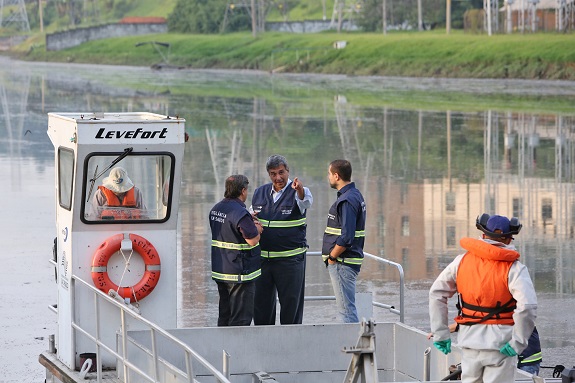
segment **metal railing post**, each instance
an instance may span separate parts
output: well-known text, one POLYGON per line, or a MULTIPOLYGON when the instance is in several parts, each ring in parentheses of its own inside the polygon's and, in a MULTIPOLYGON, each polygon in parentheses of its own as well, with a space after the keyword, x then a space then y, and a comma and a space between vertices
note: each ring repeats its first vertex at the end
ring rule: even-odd
POLYGON ((230 359, 230 354, 225 350, 223 350, 223 367, 222 371, 225 377, 228 379, 230 378, 230 367, 229 363, 230 359))
POLYGON ((428 347, 424 352, 424 356, 423 363, 424 361, 423 368, 423 381, 429 381, 430 379, 430 367, 431 367, 430 363, 431 347, 428 347))
MULTIPOLYGON (((391 312, 400 316, 400 322, 403 323, 405 322, 405 296, 404 283, 405 285, 403 267, 398 263, 376 256, 370 253, 364 252, 364 257, 369 258, 381 263, 385 263, 393 266, 398 269, 400 281, 399 282, 400 286, 399 297, 400 301, 399 310, 395 309, 395 307, 391 305, 384 304, 377 302, 373 302, 374 306, 388 309, 391 312)), ((305 300, 333 300, 336 298, 333 296, 306 296, 305 300)), ((309 251, 306 255, 317 256, 321 256, 321 252, 317 251, 309 251)))
POLYGON ((125 311, 121 309, 120 313, 121 321, 122 344, 122 352, 124 379, 126 383, 129 383, 130 379, 129 378, 129 371, 128 366, 126 362, 127 358, 127 330, 125 320, 125 311))

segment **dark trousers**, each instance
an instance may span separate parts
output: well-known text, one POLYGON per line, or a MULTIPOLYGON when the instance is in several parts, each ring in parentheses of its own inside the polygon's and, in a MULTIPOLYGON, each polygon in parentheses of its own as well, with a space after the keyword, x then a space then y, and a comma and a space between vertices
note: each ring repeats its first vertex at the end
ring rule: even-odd
POLYGON ((281 306, 280 319, 280 324, 302 324, 305 292, 305 275, 306 253, 298 255, 291 257, 271 259, 266 259, 262 258, 261 270, 262 270, 261 276, 256 280, 256 286, 254 320, 254 325, 274 325, 276 321, 276 293, 281 306))
POLYGON ((218 326, 249 326, 252 321, 254 309, 255 282, 237 283, 217 282, 219 297, 219 309, 218 326))

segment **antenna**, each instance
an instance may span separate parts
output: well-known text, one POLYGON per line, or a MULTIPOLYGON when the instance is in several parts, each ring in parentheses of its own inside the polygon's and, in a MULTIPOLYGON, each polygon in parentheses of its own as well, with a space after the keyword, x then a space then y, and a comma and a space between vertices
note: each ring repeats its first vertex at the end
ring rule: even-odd
POLYGON ((15 25, 18 29, 26 32, 30 32, 30 27, 24 0, 4 0, 0 2, 0 27, 7 27, 11 25, 15 25), (5 8, 10 11, 6 17, 4 17, 5 12, 4 11, 5 8))

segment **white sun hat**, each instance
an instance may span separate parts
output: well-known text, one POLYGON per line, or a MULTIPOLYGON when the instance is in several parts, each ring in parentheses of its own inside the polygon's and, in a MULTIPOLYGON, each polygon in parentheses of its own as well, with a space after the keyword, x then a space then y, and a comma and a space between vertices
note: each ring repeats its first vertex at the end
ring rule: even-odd
POLYGON ((122 193, 126 192, 131 189, 134 185, 130 178, 129 178, 125 169, 121 167, 116 167, 111 170, 108 177, 105 177, 102 181, 103 186, 117 193, 122 193))

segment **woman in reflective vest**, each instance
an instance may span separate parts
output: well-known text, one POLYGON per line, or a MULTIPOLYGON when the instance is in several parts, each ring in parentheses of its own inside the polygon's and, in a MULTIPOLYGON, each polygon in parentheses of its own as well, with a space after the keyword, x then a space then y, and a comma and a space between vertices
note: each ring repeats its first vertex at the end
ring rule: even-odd
POLYGON ((254 310, 255 281, 261 274, 260 264, 261 264, 259 241, 262 228, 259 222, 255 221, 246 208, 248 178, 242 175, 232 175, 226 179, 224 199, 215 205, 210 211, 209 218, 212 237, 211 255, 212 265, 212 277, 218 285, 219 305, 218 326, 249 326, 252 322, 254 310))
POLYGON ((255 280, 260 274, 260 248, 258 244, 254 245, 248 244, 239 229, 239 222, 246 217, 253 223, 251 215, 243 204, 236 199, 224 199, 213 207, 210 213, 210 224, 212 231, 212 244, 211 248, 212 270, 212 278, 217 281, 239 283, 249 282, 255 280))

